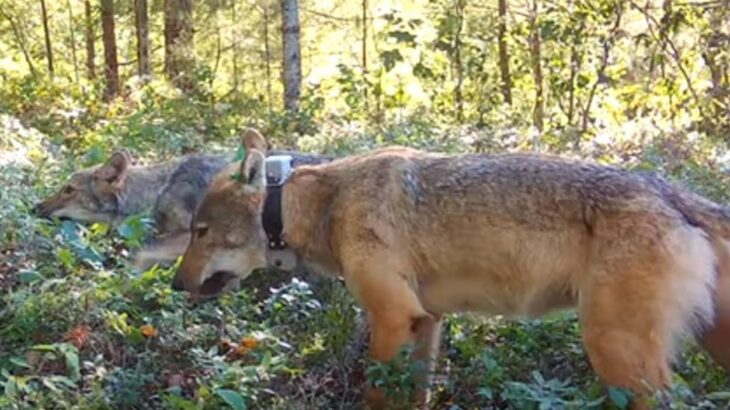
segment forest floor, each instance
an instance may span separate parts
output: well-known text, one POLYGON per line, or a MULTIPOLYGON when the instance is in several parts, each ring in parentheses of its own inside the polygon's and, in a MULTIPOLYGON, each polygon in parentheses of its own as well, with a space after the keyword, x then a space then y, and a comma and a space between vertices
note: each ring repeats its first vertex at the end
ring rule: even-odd
MULTIPOLYGON (((174 268, 140 271, 131 266, 129 256, 150 233, 151 229, 144 215, 136 216, 113 228, 103 224, 85 226, 66 221, 46 221, 33 216, 30 210, 39 199, 56 189, 72 170, 89 159, 54 151, 41 133, 24 130, 22 140, 6 137, 22 132, 9 126, 6 118, 4 139, 0 139, 0 360, 0 409, 125 408, 216 409, 226 405, 235 409, 358 409, 363 381, 370 378, 406 392, 401 373, 365 362, 366 335, 358 308, 340 281, 325 278, 312 283, 272 272, 257 272, 240 291, 195 306, 170 288, 174 268)), ((509 320, 455 314, 446 319, 433 399, 433 409, 577 409, 626 407, 626 393, 613 389, 606 394, 592 372, 581 344, 575 312, 564 312, 539 320, 509 320)), ((663 408, 730 408, 730 383, 725 373, 691 342, 676 363, 675 387, 662 401, 663 408)))

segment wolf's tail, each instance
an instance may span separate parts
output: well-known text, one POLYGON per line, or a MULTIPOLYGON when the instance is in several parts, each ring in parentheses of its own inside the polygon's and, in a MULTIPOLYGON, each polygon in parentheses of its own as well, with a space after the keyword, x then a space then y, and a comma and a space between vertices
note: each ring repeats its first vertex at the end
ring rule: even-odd
POLYGON ((656 175, 650 175, 647 179, 651 182, 654 187, 659 190, 664 198, 668 201, 671 206, 680 212, 689 223, 699 227, 711 235, 730 240, 730 208, 715 203, 697 194, 670 182, 663 178, 656 175))

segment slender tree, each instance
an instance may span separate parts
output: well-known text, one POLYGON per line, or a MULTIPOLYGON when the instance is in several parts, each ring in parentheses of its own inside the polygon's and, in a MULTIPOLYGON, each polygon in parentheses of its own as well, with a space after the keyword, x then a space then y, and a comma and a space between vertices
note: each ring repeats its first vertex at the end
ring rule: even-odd
POLYGON ((266 76, 267 97, 268 109, 270 115, 273 110, 272 101, 273 97, 272 92, 271 61, 271 54, 269 26, 271 17, 271 5, 269 0, 264 0, 264 41, 265 50, 266 76))
MULTIPOLYGON (((238 23, 237 14, 236 3, 237 2, 233 1, 231 7, 231 20, 233 24, 232 27, 232 45, 231 50, 232 54, 233 88, 236 91, 238 87, 238 60, 239 56, 238 49, 238 40, 239 36, 238 31, 238 23)), ((265 20, 264 25, 264 31, 267 27, 267 23, 265 20)), ((264 13, 266 13, 266 6, 264 6, 264 13)))
POLYGON ((456 110, 457 122, 463 122, 464 116, 463 82, 464 80, 464 70, 462 58, 462 35, 464 26, 465 8, 465 0, 456 0, 456 9, 455 11, 457 20, 456 29, 454 35, 454 43, 453 47, 454 61, 454 65, 456 70, 457 80, 454 90, 454 96, 456 104, 456 110))
POLYGON ((72 61, 74 69, 74 80, 78 83, 79 79, 79 75, 77 55, 76 44, 74 33, 75 33, 75 28, 73 12, 70 0, 67 0, 66 5, 67 5, 69 20, 69 40, 70 46, 72 53, 72 61))
POLYGON ((530 27, 529 40, 531 60, 533 72, 533 77, 535 89, 535 96, 533 112, 533 124, 541 133, 544 128, 544 108, 543 79, 541 57, 541 40, 539 28, 537 23, 538 13, 538 0, 533 0, 530 12, 530 27))
POLYGON ((498 41, 499 63, 501 82, 501 89, 504 102, 511 106, 512 103, 512 98, 511 93, 512 83, 509 65, 509 54, 506 40, 507 32, 507 0, 498 0, 499 23, 498 26, 498 41))
POLYGON ((108 101, 112 99, 118 95, 120 88, 117 55, 117 50, 115 36, 114 5, 114 0, 101 0, 101 13, 103 40, 105 63, 105 75, 106 85, 104 93, 104 99, 108 101))
POLYGON ((84 0, 85 20, 85 32, 86 52, 87 56, 86 63, 88 78, 93 80, 95 77, 95 47, 94 26, 92 16, 92 8, 89 0, 84 0))
POLYGON ((137 57, 138 75, 146 82, 149 78, 151 74, 150 66, 149 45, 149 29, 148 6, 147 0, 134 0, 135 21, 137 46, 137 57))
POLYGON ((367 46, 368 26, 368 0, 362 0, 362 34, 361 53, 361 57, 362 71, 364 80, 364 97, 365 107, 366 113, 368 110, 368 85, 367 81, 368 69, 367 46))
POLYGON ((47 10, 45 0, 40 0, 41 9, 45 43, 47 64, 49 75, 52 77, 54 74, 54 64, 53 53, 50 34, 47 10))
POLYGON ((298 0, 281 0, 282 20, 283 64, 284 96, 284 106, 287 111, 294 112, 298 111, 301 89, 301 83, 302 79, 301 66, 300 31, 298 5, 298 0))

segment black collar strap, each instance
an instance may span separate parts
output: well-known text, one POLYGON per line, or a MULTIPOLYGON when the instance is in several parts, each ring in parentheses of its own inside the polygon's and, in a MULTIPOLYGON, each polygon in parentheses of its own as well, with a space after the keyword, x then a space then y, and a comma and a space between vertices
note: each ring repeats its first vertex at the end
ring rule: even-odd
POLYGON ((262 215, 262 219, 263 227, 267 237, 268 246, 270 250, 281 250, 287 248, 287 244, 283 236, 283 224, 281 214, 281 199, 283 186, 290 172, 292 158, 288 156, 267 157, 267 192, 262 215))
POLYGON ((264 204, 262 217, 263 227, 267 237, 268 245, 269 249, 274 250, 286 249, 287 245, 282 235, 283 228, 283 224, 281 216, 281 203, 282 185, 268 185, 266 198, 264 204))

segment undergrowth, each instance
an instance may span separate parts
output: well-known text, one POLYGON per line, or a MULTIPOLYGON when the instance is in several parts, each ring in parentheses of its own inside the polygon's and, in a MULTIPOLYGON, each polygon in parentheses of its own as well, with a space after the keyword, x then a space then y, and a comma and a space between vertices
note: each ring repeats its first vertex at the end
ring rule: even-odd
MULTIPOLYGON (((72 170, 103 161, 115 147, 125 146, 137 151, 142 160, 155 161, 190 151, 231 149, 244 126, 259 125, 276 145, 340 155, 392 143, 448 152, 530 150, 559 152, 632 168, 660 170, 717 200, 727 199, 727 177, 718 143, 702 134, 691 140, 637 125, 636 134, 602 142, 596 139, 565 147, 560 136, 520 137, 521 133, 470 127, 447 127, 428 117, 400 119, 373 127, 341 119, 309 119, 310 132, 294 133, 282 116, 266 117, 247 100, 189 104, 150 85, 137 100, 120 101, 119 106, 100 106, 93 98, 65 111, 42 111, 42 98, 29 99, 21 122, 6 116, 0 140, 0 154, 18 156, 0 165, 0 408, 190 409, 247 408, 277 409, 358 408, 365 381, 391 389, 397 398, 411 391, 400 360, 379 366, 366 361, 367 330, 360 311, 339 279, 309 281, 265 271, 255 273, 241 291, 195 305, 169 288, 175 267, 140 271, 129 265, 130 257, 154 230, 146 215, 136 215, 116 226, 41 220, 32 214, 33 204, 58 187, 72 170)), ((433 389, 434 409, 560 409, 625 408, 628 394, 620 389, 604 390, 592 372, 581 344, 576 314, 568 311, 540 320, 513 320, 457 315, 447 317, 433 389)), ((691 343, 677 362, 674 388, 667 396, 658 398, 663 408, 688 409, 729 408, 730 390, 727 376, 700 350, 691 343)))

